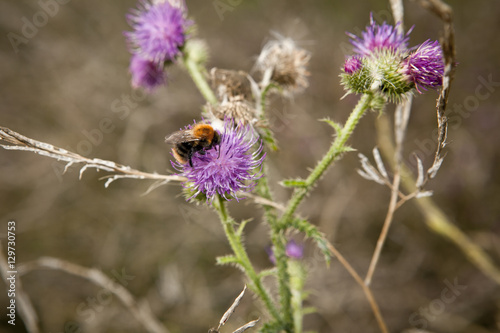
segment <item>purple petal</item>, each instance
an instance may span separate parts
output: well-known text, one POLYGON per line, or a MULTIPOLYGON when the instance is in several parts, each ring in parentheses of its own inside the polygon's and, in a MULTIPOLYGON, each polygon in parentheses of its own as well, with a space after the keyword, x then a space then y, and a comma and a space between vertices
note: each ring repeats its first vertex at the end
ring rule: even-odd
POLYGON ((346 33, 351 37, 351 42, 354 47, 354 52, 362 56, 368 56, 377 51, 384 50, 389 50, 393 52, 402 52, 406 51, 411 30, 405 35, 399 32, 397 28, 399 23, 394 26, 390 25, 385 22, 381 25, 375 24, 372 18, 369 26, 366 27, 366 31, 362 32, 362 38, 350 33, 346 33))
POLYGON ((441 46, 438 41, 431 42, 429 39, 423 43, 414 51, 405 59, 405 71, 415 85, 418 91, 420 92, 419 87, 428 88, 437 88, 442 85, 442 80, 444 72, 444 66, 442 50, 441 46))
POLYGON ((228 200, 233 196, 236 200, 240 199, 235 195, 240 191, 250 192, 254 188, 258 179, 262 176, 259 171, 266 154, 261 154, 263 148, 262 142, 249 126, 239 126, 234 128, 232 121, 226 120, 224 133, 220 133, 221 137, 221 143, 209 150, 204 151, 204 154, 196 153, 192 156, 193 168, 188 164, 184 164, 174 163, 176 170, 182 171, 181 174, 189 179, 187 186, 194 190, 198 193, 202 193, 206 195, 207 201, 211 202, 217 194, 228 200), (256 143, 260 146, 253 152, 253 148, 256 143))
POLYGON ((145 59, 137 55, 133 55, 131 59, 129 70, 132 76, 132 86, 135 88, 143 88, 149 91, 153 90, 159 86, 166 83, 166 76, 162 67, 155 63, 145 59))
POLYGON ((287 244, 286 249, 286 255, 291 258, 299 259, 303 257, 303 245, 301 245, 297 244, 294 240, 292 240, 287 244))
POLYGON ((140 2, 138 8, 131 11, 127 18, 133 29, 133 32, 124 32, 134 54, 138 54, 143 58, 162 65, 165 61, 174 61, 176 56, 180 54, 180 49, 184 44, 186 39, 185 30, 192 23, 184 18, 184 13, 182 9, 174 7, 167 1, 153 4, 145 0, 140 2))

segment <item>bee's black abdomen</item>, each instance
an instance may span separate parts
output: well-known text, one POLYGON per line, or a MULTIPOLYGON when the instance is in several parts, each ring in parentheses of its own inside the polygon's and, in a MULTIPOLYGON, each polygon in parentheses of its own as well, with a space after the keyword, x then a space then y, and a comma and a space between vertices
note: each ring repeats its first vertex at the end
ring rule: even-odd
POLYGON ((193 144, 190 142, 184 142, 176 144, 176 147, 180 155, 187 156, 189 153, 193 148, 193 144))

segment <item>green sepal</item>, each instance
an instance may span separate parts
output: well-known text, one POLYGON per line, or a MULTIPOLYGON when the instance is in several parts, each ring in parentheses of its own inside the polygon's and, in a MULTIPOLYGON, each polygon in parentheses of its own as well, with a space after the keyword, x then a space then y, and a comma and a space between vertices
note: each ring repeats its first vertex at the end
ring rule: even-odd
POLYGON ((203 204, 207 202, 207 198, 205 194, 201 192, 197 194, 198 190, 194 188, 194 184, 195 183, 187 181, 189 182, 184 183, 183 190, 183 194, 187 201, 198 204, 203 204))

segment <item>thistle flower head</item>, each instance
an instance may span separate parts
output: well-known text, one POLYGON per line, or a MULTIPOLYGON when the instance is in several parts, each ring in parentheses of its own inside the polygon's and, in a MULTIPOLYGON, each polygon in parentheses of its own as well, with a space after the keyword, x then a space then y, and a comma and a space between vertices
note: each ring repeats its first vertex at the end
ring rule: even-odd
POLYGON ((186 30, 192 23, 185 19, 183 10, 167 1, 151 3, 149 0, 141 0, 137 9, 132 10, 127 18, 134 31, 130 32, 124 32, 131 47, 132 53, 139 55, 144 59, 154 62, 161 66, 168 61, 174 61, 176 57, 180 54, 180 50, 186 41, 186 30))
POLYGON ((223 101, 235 97, 241 97, 242 99, 251 100, 252 96, 251 82, 248 73, 243 71, 239 71, 215 68, 212 68, 210 72, 210 81, 213 88, 216 91, 219 101, 223 101))
POLYGON ((377 93, 383 100, 396 102, 404 98, 405 94, 415 89, 420 92, 419 87, 426 88, 438 88, 442 83, 443 69, 444 67, 441 48, 438 42, 427 41, 415 49, 408 49, 409 30, 405 35, 397 29, 399 23, 395 26, 388 25, 385 21, 382 25, 375 24, 371 16, 370 24, 363 33, 361 38, 349 33, 356 55, 347 58, 342 70, 341 81, 348 93, 377 93))
POLYGON ((346 33, 351 37, 351 42, 354 47, 354 52, 361 56, 368 56, 380 50, 389 50, 393 52, 403 52, 407 50, 409 35, 412 29, 405 35, 397 30, 399 23, 394 26, 390 25, 385 22, 381 25, 376 24, 373 19, 372 15, 370 15, 370 25, 366 27, 366 31, 362 32, 362 38, 350 33, 346 33))
POLYGON ((131 59, 129 70, 132 76, 132 84, 133 88, 143 88, 150 92, 159 86, 166 83, 166 76, 163 67, 151 61, 145 59, 138 55, 133 55, 131 59))
POLYGON ((220 143, 211 149, 194 153, 192 157, 192 167, 188 164, 172 163, 173 167, 189 180, 182 185, 193 195, 188 200, 192 199, 201 194, 206 197, 207 202, 211 203, 217 194, 227 200, 234 198, 238 201, 237 192, 242 191, 249 192, 255 187, 257 179, 261 178, 260 169, 266 154, 261 154, 263 146, 258 137, 249 126, 234 126, 233 120, 225 120, 224 130, 220 135, 220 143), (258 147, 254 149, 257 143, 258 147))
POLYGON ((278 39, 269 41, 263 48, 256 62, 256 68, 263 73, 264 76, 270 73, 270 80, 285 89, 286 93, 299 92, 307 88, 309 83, 307 78, 310 73, 306 70, 311 56, 309 52, 297 46, 295 42, 290 38, 286 38, 279 36, 278 39))
POLYGON ((249 125, 255 124, 258 120, 256 116, 257 112, 251 103, 244 99, 242 95, 236 96, 225 99, 220 103, 218 105, 214 106, 209 103, 208 102, 204 109, 208 111, 209 116, 221 120, 228 119, 232 119, 239 124, 244 126, 249 125))
POLYGON ((429 39, 423 43, 414 51, 409 54, 404 60, 404 71, 405 73, 415 85, 416 89, 420 92, 419 87, 428 88, 436 88, 442 85, 442 79, 444 72, 444 67, 442 49, 438 41, 431 42, 429 39))

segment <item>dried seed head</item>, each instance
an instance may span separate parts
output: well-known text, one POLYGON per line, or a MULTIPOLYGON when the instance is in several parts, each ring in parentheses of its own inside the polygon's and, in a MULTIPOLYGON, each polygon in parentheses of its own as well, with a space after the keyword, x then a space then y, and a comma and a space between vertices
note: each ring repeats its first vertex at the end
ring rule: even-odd
POLYGON ((233 119, 236 124, 249 125, 253 125, 257 122, 256 111, 252 104, 248 100, 244 99, 242 95, 238 95, 224 100, 218 105, 214 106, 207 103, 205 108, 209 114, 217 119, 223 120, 226 119, 233 119))
POLYGON ((307 88, 309 83, 307 77, 311 74, 306 70, 311 56, 310 52, 297 46, 295 42, 290 38, 281 37, 276 40, 269 41, 263 48, 257 60, 256 65, 257 70, 261 71, 265 78, 266 72, 271 72, 270 80, 275 83, 284 88, 287 93, 299 92, 307 88))
POLYGON ((215 90, 220 101, 234 97, 239 96, 247 100, 251 100, 252 98, 251 84, 248 78, 248 74, 243 71, 228 70, 224 69, 213 68, 210 72, 210 79, 213 89, 215 90))

